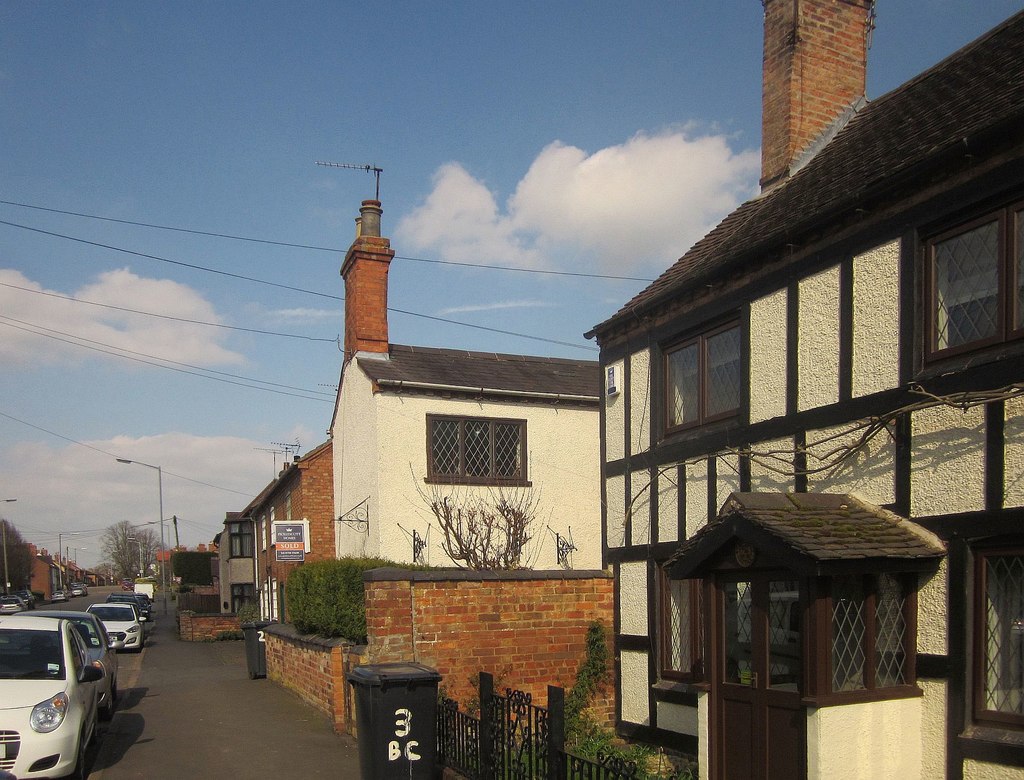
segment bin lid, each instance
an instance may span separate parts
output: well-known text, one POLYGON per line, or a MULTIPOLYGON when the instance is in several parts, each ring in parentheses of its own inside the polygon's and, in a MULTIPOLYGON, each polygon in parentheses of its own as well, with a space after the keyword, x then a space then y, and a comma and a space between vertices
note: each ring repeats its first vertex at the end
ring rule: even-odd
POLYGON ((396 662, 392 663, 372 664, 358 666, 346 675, 349 683, 371 686, 387 687, 412 683, 435 683, 441 681, 441 675, 437 670, 415 662, 396 662))

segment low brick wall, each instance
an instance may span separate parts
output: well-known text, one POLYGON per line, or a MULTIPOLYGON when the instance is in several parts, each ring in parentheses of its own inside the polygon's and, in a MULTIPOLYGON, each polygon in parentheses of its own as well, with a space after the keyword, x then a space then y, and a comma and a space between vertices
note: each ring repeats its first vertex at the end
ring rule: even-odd
POLYGON ((346 680, 346 675, 351 667, 359 665, 365 648, 342 639, 327 639, 316 636, 298 634, 292 626, 285 624, 271 624, 265 628, 267 678, 293 691, 309 704, 326 715, 337 733, 355 733, 353 693, 346 680))
POLYGON ((241 632, 239 620, 235 614, 201 614, 186 610, 178 611, 178 623, 179 639, 186 641, 210 641, 218 639, 220 635, 226 632, 241 632))
MULTIPOLYGON (((596 620, 603 621, 611 644, 614 594, 612 577, 603 571, 519 571, 515 572, 413 571, 398 569, 376 569, 365 573, 368 638, 366 664, 412 660, 436 668, 443 677, 441 687, 448 696, 464 703, 477 698, 476 684, 480 670, 494 674, 496 690, 511 687, 530 693, 535 704, 546 706, 548 684, 570 689, 585 653, 587 629, 596 620)), ((614 722, 614 685, 608 684, 593 708, 597 716, 614 722)))

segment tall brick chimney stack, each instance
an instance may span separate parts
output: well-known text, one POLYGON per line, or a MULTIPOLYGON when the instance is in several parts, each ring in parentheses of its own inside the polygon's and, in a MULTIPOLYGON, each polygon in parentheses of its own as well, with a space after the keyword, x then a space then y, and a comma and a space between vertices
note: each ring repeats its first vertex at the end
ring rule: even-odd
POLYGON ((345 337, 344 344, 345 360, 352 358, 356 353, 365 352, 387 355, 389 351, 387 310, 387 277, 390 263, 395 254, 388 239, 380 236, 381 202, 376 200, 364 200, 361 206, 357 234, 341 267, 341 273, 345 286, 345 337))
POLYGON ((873 0, 762 0, 764 7, 762 154, 761 186, 763 191, 790 174, 791 166, 801 153, 853 103, 865 95, 867 45, 872 19, 873 0))

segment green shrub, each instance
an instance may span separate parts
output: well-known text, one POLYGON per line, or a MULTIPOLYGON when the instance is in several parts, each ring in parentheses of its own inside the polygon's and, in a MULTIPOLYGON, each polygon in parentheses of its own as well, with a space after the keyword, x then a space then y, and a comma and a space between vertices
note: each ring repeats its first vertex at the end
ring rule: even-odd
POLYGON ((244 639, 244 633, 240 630, 230 630, 226 631, 222 631, 217 634, 214 641, 235 641, 244 639))
POLYGON ((260 611, 256 604, 249 602, 239 607, 236 614, 240 624, 252 623, 260 619, 260 611))
POLYGON ((298 631, 328 637, 340 637, 356 642, 365 642, 367 637, 363 573, 370 569, 386 567, 412 568, 386 559, 376 558, 344 558, 340 559, 309 562, 294 570, 289 577, 286 585, 287 614, 298 631))

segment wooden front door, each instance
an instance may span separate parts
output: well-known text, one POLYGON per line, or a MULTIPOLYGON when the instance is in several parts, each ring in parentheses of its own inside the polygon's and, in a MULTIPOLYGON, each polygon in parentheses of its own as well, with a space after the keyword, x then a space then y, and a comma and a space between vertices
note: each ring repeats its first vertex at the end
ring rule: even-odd
POLYGON ((715 661, 713 665, 714 753, 712 776, 717 780, 797 780, 806 776, 805 710, 800 704, 804 662, 803 615, 800 582, 777 575, 747 573, 720 578, 715 587, 715 661))

